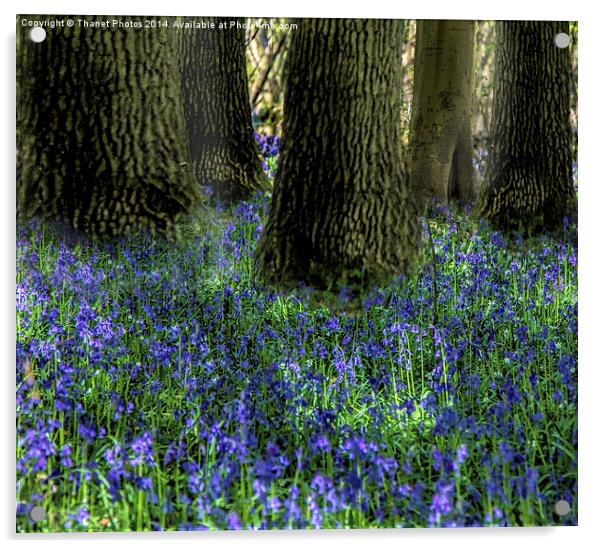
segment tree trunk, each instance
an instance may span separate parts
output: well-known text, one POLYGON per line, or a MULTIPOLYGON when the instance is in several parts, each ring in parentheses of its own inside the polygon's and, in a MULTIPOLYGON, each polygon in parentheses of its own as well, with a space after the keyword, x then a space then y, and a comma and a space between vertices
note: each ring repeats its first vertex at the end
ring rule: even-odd
POLYGON ((317 287, 380 281, 408 270, 417 247, 417 217, 402 164, 401 125, 400 113, 402 92, 401 63, 404 22, 391 20, 302 19, 297 21, 299 28, 292 33, 286 64, 285 106, 281 155, 269 217, 258 250, 259 274, 267 281, 281 286, 303 281, 317 287))
POLYGON ((214 28, 197 29, 185 27, 182 42, 182 87, 191 154, 195 175, 202 186, 225 201, 247 198, 258 190, 266 188, 266 179, 262 169, 253 135, 247 80, 245 50, 245 32, 242 26, 244 19, 211 17, 202 17, 203 22, 213 24, 214 28), (239 23, 241 27, 230 27, 230 21, 239 23))
MULTIPOLYGON (((18 25, 17 69, 18 101, 17 115, 18 143, 19 210, 24 215, 36 214, 46 218, 60 218, 87 232, 113 235, 128 232, 133 226, 145 226, 154 230, 169 231, 178 216, 188 211, 199 200, 199 193, 190 169, 185 125, 180 92, 173 30, 165 28, 81 28, 78 18, 91 23, 123 18, 107 16, 70 16, 76 25, 48 29, 46 40, 35 44, 29 37, 29 28, 18 25)), ((55 19, 53 16, 27 16, 26 19, 55 19)))
POLYGON ((571 174, 571 139, 569 99, 570 67, 569 48, 557 48, 554 40, 557 33, 569 33, 569 22, 540 22, 534 21, 512 22, 499 21, 496 26, 497 38, 493 104, 488 165, 480 205, 480 213, 501 228, 553 228, 561 223, 564 216, 570 213, 575 203, 575 195, 571 174))
POLYGON ((414 81, 410 140, 411 160, 411 186, 422 206, 427 205, 435 198, 443 204, 453 200, 471 202, 476 196, 477 174, 473 164, 472 113, 474 78, 475 25, 473 21, 452 21, 418 20, 417 28, 414 81))

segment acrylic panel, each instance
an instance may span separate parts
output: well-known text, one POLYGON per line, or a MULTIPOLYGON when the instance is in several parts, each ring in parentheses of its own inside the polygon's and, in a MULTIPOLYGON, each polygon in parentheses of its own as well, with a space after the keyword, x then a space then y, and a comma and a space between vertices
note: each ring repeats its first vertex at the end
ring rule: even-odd
POLYGON ((17 36, 16 531, 23 532, 530 526, 577 525, 577 22, 136 16, 18 15, 17 36))

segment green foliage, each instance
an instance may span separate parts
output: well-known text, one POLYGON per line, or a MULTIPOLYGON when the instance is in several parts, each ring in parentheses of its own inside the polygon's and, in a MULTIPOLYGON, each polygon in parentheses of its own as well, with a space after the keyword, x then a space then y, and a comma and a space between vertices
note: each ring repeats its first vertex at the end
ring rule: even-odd
POLYGON ((361 304, 348 314, 348 295, 341 293, 339 307, 311 304, 311 289, 276 296, 253 284, 253 254, 268 204, 243 206, 182 230, 183 240, 176 244, 141 236, 109 246, 73 240, 36 226, 20 229, 17 250, 17 486, 19 531, 117 531, 163 529, 256 527, 381 527, 441 525, 544 525, 576 522, 576 367, 562 361, 577 354, 577 277, 573 227, 559 240, 508 241, 462 214, 438 212, 427 221, 435 252, 426 254, 426 265, 407 280, 361 296, 361 304), (44 505, 49 519, 37 525, 27 518, 27 508, 36 503, 44 505), (557 498, 570 499, 574 512, 562 520, 552 513, 557 498), (332 489, 319 496, 318 476, 332 482, 332 489))

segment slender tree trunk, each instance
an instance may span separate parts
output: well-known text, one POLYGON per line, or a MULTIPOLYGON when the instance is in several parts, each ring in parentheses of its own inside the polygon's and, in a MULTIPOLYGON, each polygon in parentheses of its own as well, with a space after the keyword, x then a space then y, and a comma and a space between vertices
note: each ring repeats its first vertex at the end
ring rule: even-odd
POLYGON ((226 201, 247 198, 257 190, 265 189, 267 183, 262 169, 253 135, 247 80, 245 50, 245 32, 243 28, 230 27, 231 20, 243 23, 244 19, 204 17, 203 22, 214 22, 215 28, 197 29, 185 28, 182 43, 182 87, 191 154, 195 174, 199 183, 226 201))
POLYGON ((554 40, 557 33, 569 33, 569 22, 543 22, 533 21, 511 22, 499 21, 496 26, 497 42, 489 157, 485 183, 480 200, 480 213, 502 228, 552 228, 562 223, 562 217, 570 213, 575 204, 575 195, 571 173, 570 87, 570 57, 568 48, 557 48, 554 40))
POLYGON ((475 35, 476 47, 475 55, 476 65, 474 100, 473 129, 473 138, 480 148, 485 147, 489 137, 488 133, 490 128, 492 96, 491 92, 492 87, 495 50, 495 21, 476 21, 477 30, 475 35))
POLYGON ((477 174, 473 164, 472 115, 474 76, 475 25, 473 21, 451 21, 419 20, 417 24, 416 48, 410 141, 411 157, 411 186, 423 206, 428 204, 434 197, 444 203, 454 200, 470 202, 476 198, 477 174))
POLYGON ((320 287, 383 280, 390 276, 406 272, 410 266, 417 246, 417 216, 402 163, 400 110, 402 93, 401 64, 404 22, 389 20, 302 19, 297 21, 299 28, 292 33, 286 64, 285 106, 280 164, 266 228, 258 249, 259 273, 268 282, 285 285, 301 281, 320 287))
MULTIPOLYGON (((186 212, 197 202, 199 195, 190 168, 172 29, 81 28, 76 20, 104 21, 113 17, 71 16, 76 25, 48 29, 46 40, 37 44, 29 39, 29 28, 18 25, 17 69, 18 99, 17 117, 18 139, 18 201, 21 214, 64 219, 83 231, 112 235, 126 232, 139 225, 159 230, 169 230, 178 216, 186 212)), ((29 19, 55 19, 51 16, 33 16, 29 19)))
POLYGON ((252 87, 250 95, 250 103, 253 108, 259 103, 260 97, 264 91, 264 88, 273 69, 275 61, 284 49, 284 46, 288 37, 288 34, 282 34, 277 43, 270 50, 266 56, 265 65, 255 81, 252 87))

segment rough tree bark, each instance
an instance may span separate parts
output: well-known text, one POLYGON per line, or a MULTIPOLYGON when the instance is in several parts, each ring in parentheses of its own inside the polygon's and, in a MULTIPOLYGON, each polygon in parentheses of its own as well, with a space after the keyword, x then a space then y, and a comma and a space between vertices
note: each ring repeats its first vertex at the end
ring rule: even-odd
POLYGON ((332 287, 336 284, 355 284, 380 281, 409 270, 417 245, 417 216, 402 163, 400 104, 402 95, 401 64, 404 21, 388 20, 301 19, 297 21, 299 28, 292 33, 286 62, 283 134, 280 160, 269 217, 258 250, 259 275, 275 285, 288 285, 303 281, 315 287, 332 287))
POLYGON ((244 20, 235 18, 203 17, 204 22, 213 23, 214 27, 202 29, 183 28, 182 47, 182 88, 192 161, 195 175, 202 186, 210 188, 220 198, 227 201, 247 198, 257 190, 266 189, 267 182, 261 166, 253 134, 247 80, 245 50, 245 32, 242 26, 231 28, 230 23, 237 21, 242 24, 244 20))
MULTIPOLYGON (((190 168, 185 126, 177 68, 173 30, 164 28, 143 29, 129 28, 82 28, 76 20, 84 18, 87 22, 104 21, 112 17, 72 16, 76 26, 48 29, 46 40, 35 44, 29 37, 30 28, 18 25, 17 69, 18 199, 20 214, 63 219, 85 232, 113 235, 127 232, 135 225, 168 232, 178 216, 188 211, 199 200, 199 193, 190 168)), ((30 16, 26 19, 54 19, 53 16, 30 16)))
POLYGON ((476 198, 477 174, 473 164, 472 114, 474 79, 475 25, 473 21, 454 21, 418 20, 417 27, 414 80, 410 140, 410 176, 411 186, 422 206, 428 205, 434 197, 443 204, 453 200, 471 202, 476 198))
POLYGON ((575 204, 575 194, 571 173, 570 87, 570 57, 568 48, 557 48, 554 39, 558 33, 569 33, 569 22, 513 21, 499 21, 496 26, 496 62, 488 165, 480 200, 480 213, 502 229, 549 229, 559 226, 564 216, 570 214, 575 204))

